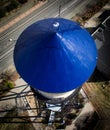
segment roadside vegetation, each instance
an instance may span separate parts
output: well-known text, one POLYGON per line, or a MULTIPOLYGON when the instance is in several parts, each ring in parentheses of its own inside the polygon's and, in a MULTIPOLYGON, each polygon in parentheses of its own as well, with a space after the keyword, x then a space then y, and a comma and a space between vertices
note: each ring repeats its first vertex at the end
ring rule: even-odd
POLYGON ((14 88, 16 79, 19 77, 19 76, 16 71, 12 72, 10 71, 9 71, 2 73, 0 76, 0 95, 1 97, 4 93, 5 94, 10 90, 14 88))
POLYGON ((29 1, 27 0, 9 0, 11 1, 7 0, 0 0, 0 18, 1 18, 7 15, 7 13, 8 13, 17 8, 22 4, 26 3, 27 2, 29 1))
POLYGON ((0 95, 1 95, 13 88, 14 88, 14 83, 10 81, 6 80, 2 80, 2 82, 0 84, 0 95))
MULTIPOLYGON (((0 0, 0 18, 2 18, 10 14, 10 13, 15 11, 16 12, 18 8, 19 11, 20 7, 21 7, 26 3, 32 4, 32 3, 30 3, 31 0, 30 1, 28 0, 0 0)), ((40 2, 44 2, 47 0, 32 0, 33 3, 34 4, 32 5, 37 4, 35 3, 42 1, 40 2)))
POLYGON ((109 1, 110 3, 110 0, 98 0, 92 5, 87 5, 85 11, 79 14, 77 14, 77 17, 73 18, 75 17, 71 18, 82 25, 84 25, 88 19, 89 19, 100 10, 101 10, 101 8, 107 4, 109 1))

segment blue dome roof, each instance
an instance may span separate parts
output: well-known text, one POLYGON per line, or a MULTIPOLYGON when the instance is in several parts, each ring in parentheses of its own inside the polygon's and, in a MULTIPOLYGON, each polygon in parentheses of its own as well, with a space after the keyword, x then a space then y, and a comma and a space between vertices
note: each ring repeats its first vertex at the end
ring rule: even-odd
POLYGON ((90 35, 86 30, 82 28, 75 22, 66 19, 60 18, 48 18, 50 19, 46 19, 38 21, 30 26, 26 29, 25 29, 18 39, 15 47, 14 54, 14 60, 16 68, 19 73, 23 79, 33 87, 42 91, 48 92, 51 93, 60 93, 69 91, 74 89, 82 85, 91 75, 96 65, 97 57, 97 52, 96 47, 94 41, 90 35))

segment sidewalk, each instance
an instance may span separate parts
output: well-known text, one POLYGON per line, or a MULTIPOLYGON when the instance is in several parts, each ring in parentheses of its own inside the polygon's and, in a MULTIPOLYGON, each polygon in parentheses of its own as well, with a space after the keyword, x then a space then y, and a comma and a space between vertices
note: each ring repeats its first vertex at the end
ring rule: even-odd
POLYGON ((5 17, 4 18, 0 20, 0 33, 1 33, 7 29, 12 26, 16 23, 19 22, 19 21, 27 16, 37 9, 39 8, 46 3, 47 3, 47 0, 44 2, 36 2, 36 5, 34 1, 36 0, 29 0, 28 3, 25 4, 19 8, 10 13, 10 15, 5 17))

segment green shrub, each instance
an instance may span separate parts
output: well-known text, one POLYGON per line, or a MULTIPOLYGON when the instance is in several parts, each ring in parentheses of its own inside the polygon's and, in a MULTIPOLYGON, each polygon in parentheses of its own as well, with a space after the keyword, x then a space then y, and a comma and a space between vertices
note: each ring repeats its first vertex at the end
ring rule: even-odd
POLYGON ((8 89, 12 89, 14 86, 12 82, 7 81, 5 84, 5 85, 8 89))
POLYGON ((0 85, 0 94, 2 94, 7 91, 8 91, 13 88, 14 88, 14 83, 11 82, 6 80, 3 80, 1 84, 0 85))

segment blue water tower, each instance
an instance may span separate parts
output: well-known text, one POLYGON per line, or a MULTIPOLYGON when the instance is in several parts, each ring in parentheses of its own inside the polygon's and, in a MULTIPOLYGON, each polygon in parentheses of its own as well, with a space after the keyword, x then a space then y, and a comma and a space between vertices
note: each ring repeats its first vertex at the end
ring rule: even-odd
POLYGON ((97 60, 97 50, 93 39, 87 31, 83 28, 79 26, 79 24, 70 20, 62 18, 47 18, 49 19, 40 20, 26 28, 19 37, 16 44, 14 51, 14 62, 17 70, 21 77, 36 91, 43 96, 51 100, 56 99, 60 99, 64 100, 65 99, 73 93, 86 81, 87 81, 93 72, 95 68, 97 60))

